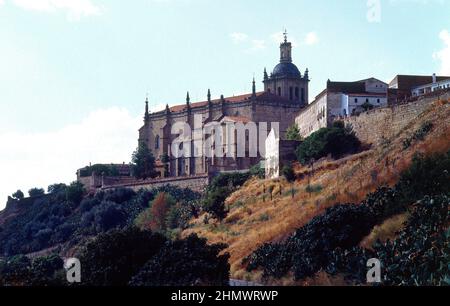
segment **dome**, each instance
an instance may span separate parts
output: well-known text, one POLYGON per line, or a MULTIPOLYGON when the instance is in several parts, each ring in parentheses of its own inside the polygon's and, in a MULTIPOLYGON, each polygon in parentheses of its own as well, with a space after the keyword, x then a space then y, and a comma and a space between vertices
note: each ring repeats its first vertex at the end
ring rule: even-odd
POLYGON ((295 64, 287 62, 283 63, 281 63, 276 66, 273 71, 273 76, 276 77, 287 77, 285 76, 300 78, 301 74, 299 70, 295 64))

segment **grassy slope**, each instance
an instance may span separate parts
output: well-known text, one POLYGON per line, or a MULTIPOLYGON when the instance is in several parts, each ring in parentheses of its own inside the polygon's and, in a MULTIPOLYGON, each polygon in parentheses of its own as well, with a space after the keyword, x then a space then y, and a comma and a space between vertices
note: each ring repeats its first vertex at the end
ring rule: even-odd
MULTIPOLYGON (((263 243, 282 240, 317 215, 323 213, 325 209, 338 203, 358 202, 363 200, 367 194, 384 184, 391 185, 395 184, 401 172, 408 167, 415 152, 431 153, 436 152, 445 152, 450 149, 450 105, 436 102, 430 109, 410 123, 404 131, 381 145, 365 152, 336 161, 326 160, 316 163, 313 174, 309 168, 297 166, 295 171, 304 177, 291 184, 283 179, 273 180, 251 180, 227 199, 230 210, 228 217, 221 223, 204 224, 202 217, 191 222, 192 227, 182 233, 186 235, 194 232, 208 239, 212 243, 223 242, 229 245, 231 272, 233 278, 260 281, 260 273, 249 274, 241 264, 242 259, 250 254, 263 243), (403 141, 428 120, 435 124, 432 131, 423 142, 415 143, 407 150, 403 150, 403 141), (310 193, 306 191, 309 179, 312 186, 322 186, 316 192, 310 193), (272 201, 268 192, 273 186, 272 201), (292 188, 295 192, 292 198, 292 188)), ((330 280, 326 275, 319 275, 315 280, 305 282, 309 284, 341 283, 339 279, 330 280)), ((272 284, 293 284, 287 278, 272 284)))

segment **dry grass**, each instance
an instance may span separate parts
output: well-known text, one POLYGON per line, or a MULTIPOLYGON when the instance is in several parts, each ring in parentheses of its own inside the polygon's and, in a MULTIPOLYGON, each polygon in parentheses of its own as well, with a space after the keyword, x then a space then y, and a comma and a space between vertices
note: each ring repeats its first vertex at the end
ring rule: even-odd
POLYGON ((397 237, 397 233, 404 228, 404 225, 410 215, 407 213, 394 216, 388 219, 382 224, 378 226, 375 226, 371 233, 361 241, 360 246, 366 248, 371 249, 377 241, 385 242, 389 240, 393 241, 397 237))
MULTIPOLYGON (((449 133, 450 104, 436 103, 429 110, 409 124, 408 128, 397 136, 370 150, 337 161, 323 160, 315 164, 313 173, 310 168, 296 165, 295 170, 300 179, 293 183, 288 183, 285 179, 267 180, 252 179, 228 198, 226 202, 230 209, 229 215, 221 224, 216 223, 205 225, 202 217, 192 221, 191 228, 183 232, 183 236, 194 232, 214 243, 223 242, 230 246, 225 250, 230 253, 231 274, 233 278, 250 280, 258 282, 262 281, 260 272, 248 274, 241 261, 264 243, 283 240, 314 217, 321 214, 328 208, 339 203, 356 203, 362 201, 368 193, 375 191, 381 185, 392 185, 397 182, 401 172, 409 166, 415 152, 429 153, 438 152, 447 152, 450 148, 449 133), (424 121, 431 121, 434 125, 433 130, 423 142, 414 144, 404 151, 402 141, 420 127, 424 121), (307 192, 308 181, 312 185, 322 187, 320 191, 311 193, 307 192), (296 190, 293 197, 291 189, 296 190)), ((308 282, 316 284, 338 283, 340 281, 321 274, 308 282)), ((380 229, 379 236, 386 234, 396 226, 401 219, 397 219, 380 229)), ((276 281, 272 280, 269 284, 276 284, 282 281, 286 285, 299 285, 290 278, 276 281)))

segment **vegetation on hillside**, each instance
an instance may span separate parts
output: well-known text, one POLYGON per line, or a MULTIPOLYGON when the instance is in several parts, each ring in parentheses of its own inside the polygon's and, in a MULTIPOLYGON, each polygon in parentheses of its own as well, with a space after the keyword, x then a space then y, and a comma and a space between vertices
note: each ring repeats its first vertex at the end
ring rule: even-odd
POLYGON ((225 206, 225 201, 227 197, 245 183, 250 177, 250 173, 227 173, 225 174, 220 174, 214 178, 207 188, 204 196, 202 202, 202 206, 205 211, 209 213, 214 217, 222 221, 227 215, 227 210, 225 206))
POLYGON ((74 183, 68 186, 55 185, 50 189, 54 191, 41 197, 18 200, 14 200, 8 204, 21 208, 21 213, 1 226, 0 235, 0 256, 13 256, 19 254, 26 254, 43 250, 47 248, 58 246, 74 246, 88 237, 94 236, 112 229, 120 229, 133 224, 137 216, 143 211, 150 208, 152 201, 158 193, 163 192, 171 196, 180 205, 176 207, 182 210, 200 198, 199 194, 188 189, 182 189, 170 186, 166 186, 150 190, 142 190, 135 192, 130 189, 121 188, 110 191, 102 191, 84 196, 82 184, 74 183))
POLYGON ((249 272, 262 266, 265 277, 283 277, 291 270, 294 274, 295 279, 299 280, 314 276, 319 270, 324 270, 330 274, 344 273, 360 283, 365 282, 366 263, 369 258, 381 258, 387 271, 386 284, 421 284, 430 285, 443 284, 450 273, 447 263, 449 258, 447 237, 448 233, 449 209, 450 201, 446 195, 450 195, 450 152, 445 155, 435 155, 425 158, 419 156, 415 157, 411 167, 403 173, 398 184, 392 188, 382 188, 367 196, 366 200, 358 205, 352 204, 338 205, 328 209, 325 213, 312 219, 308 224, 301 228, 285 242, 264 245, 257 250, 247 259, 249 272), (409 209, 411 210, 411 218, 399 238, 392 242, 376 245, 373 252, 357 247, 361 240, 368 235, 373 227, 390 217, 409 209), (414 261, 408 260, 406 254, 414 254, 414 261), (406 270, 411 277, 405 279, 406 270), (418 205, 410 206, 418 201, 418 205))
POLYGON ((103 175, 111 177, 115 177, 120 175, 119 171, 116 165, 111 165, 95 164, 95 165, 84 167, 86 168, 80 169, 80 176, 83 177, 89 177, 94 173, 98 175, 103 175))
POLYGON ((351 154, 357 152, 360 146, 360 142, 350 127, 345 127, 343 122, 335 122, 331 128, 322 128, 305 139, 296 150, 298 161, 303 164, 307 164, 312 160, 316 160, 331 155, 334 159, 339 158, 347 154, 351 154))
MULTIPOLYGON (((262 278, 263 269, 258 269, 248 273, 246 264, 242 264, 243 259, 250 256, 253 252, 266 243, 280 243, 286 241, 296 230, 305 226, 315 217, 325 214, 326 210, 341 203, 363 203, 369 194, 373 193, 381 186, 392 187, 399 181, 401 174, 406 177, 406 170, 410 168, 416 152, 428 157, 435 152, 448 152, 450 145, 448 138, 450 131, 449 121, 450 109, 447 105, 437 102, 413 120, 401 131, 373 145, 370 149, 338 159, 324 158, 315 161, 313 168, 309 165, 293 164, 296 180, 289 182, 283 178, 270 180, 251 178, 224 200, 228 215, 222 220, 211 219, 205 224, 203 216, 190 222, 190 226, 182 232, 184 237, 194 233, 206 238, 211 243, 225 243, 230 246, 226 249, 230 254, 230 270, 233 278, 247 280, 271 285, 336 284, 343 285, 348 284, 339 273, 335 277, 322 270, 311 277, 296 282, 290 273, 281 278, 262 278), (433 128, 420 139, 414 140, 408 148, 403 148, 403 141, 422 129, 429 122, 433 122, 433 128)), ((397 236, 396 232, 405 229, 404 223, 411 214, 407 212, 400 212, 371 229, 369 235, 361 241, 361 245, 368 249, 372 249, 378 237, 385 243, 387 239, 394 240, 397 236)), ((421 190, 420 182, 410 190, 421 190)), ((420 195, 416 198, 420 200, 425 197, 420 195)), ((428 177, 436 177, 437 172, 428 177)), ((427 179, 422 182, 432 182, 427 179)))
MULTIPOLYGON (((205 239, 201 239, 194 235, 182 240, 171 241, 160 234, 149 231, 142 231, 134 227, 128 227, 120 230, 116 229, 99 235, 94 240, 87 242, 75 256, 80 259, 81 265, 82 284, 70 284, 76 286, 147 286, 156 285, 160 286, 177 285, 181 286, 204 285, 227 285, 229 280, 228 254, 218 254, 226 247, 222 245, 207 245, 205 239)), ((52 255, 31 260, 22 254, 5 260, 0 260, 0 286, 66 286, 70 285, 65 279, 65 272, 63 268, 63 260, 57 255, 52 255)))

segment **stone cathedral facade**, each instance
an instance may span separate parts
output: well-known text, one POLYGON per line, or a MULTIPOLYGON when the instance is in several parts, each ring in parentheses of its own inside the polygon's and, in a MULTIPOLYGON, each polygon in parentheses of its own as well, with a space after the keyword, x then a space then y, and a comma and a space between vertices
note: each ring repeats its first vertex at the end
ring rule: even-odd
MULTIPOLYGON (((285 35, 284 41, 280 46, 280 63, 275 66, 270 76, 264 68, 264 92, 257 92, 254 79, 251 93, 226 98, 222 95, 219 99, 213 99, 210 91, 207 92, 206 100, 202 102, 191 102, 188 92, 185 103, 172 107, 166 106, 165 110, 149 114, 147 99, 143 126, 139 131, 139 142, 146 144, 153 153, 157 161, 157 170, 161 172, 161 176, 178 177, 201 175, 219 172, 245 170, 257 164, 264 156, 263 152, 258 152, 257 156, 236 157, 235 151, 220 157, 176 157, 171 154, 172 143, 180 136, 172 133, 172 126, 178 122, 187 123, 194 131, 194 116, 201 116, 202 124, 216 122, 223 124, 231 122, 245 125, 252 121, 259 127, 256 135, 248 131, 246 138, 247 142, 257 137, 258 147, 263 147, 266 138, 272 128, 271 123, 275 122, 279 123, 279 130, 281 137, 285 134, 287 129, 295 123, 295 118, 299 111, 308 104, 308 86, 309 82, 308 69, 303 75, 292 61, 292 46, 285 35), (163 156, 168 156, 168 173, 164 173, 162 164, 163 156), (267 126, 263 126, 262 122, 268 122, 267 126)), ((193 136, 192 142, 196 141, 193 136)))

